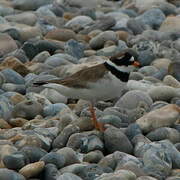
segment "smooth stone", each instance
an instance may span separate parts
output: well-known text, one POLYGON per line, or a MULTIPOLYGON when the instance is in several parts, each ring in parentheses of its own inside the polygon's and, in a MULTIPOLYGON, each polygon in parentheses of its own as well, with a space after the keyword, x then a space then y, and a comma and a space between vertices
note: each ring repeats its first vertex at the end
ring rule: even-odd
POLYGON ((100 122, 104 124, 110 124, 118 128, 122 127, 121 126, 122 121, 121 118, 117 117, 119 116, 113 115, 107 115, 100 117, 98 120, 98 122, 100 122))
POLYGON ((168 75, 164 77, 163 82, 165 85, 170 86, 176 88, 180 88, 180 82, 173 77, 174 76, 168 75))
POLYGON ((142 0, 136 0, 135 3, 135 7, 138 8, 139 11, 142 12, 146 11, 146 10, 150 9, 155 6, 155 7, 159 4, 166 2, 165 0, 149 0, 145 2, 142 0))
POLYGON ((180 28, 180 20, 179 22, 180 17, 178 16, 168 16, 161 25, 160 29, 158 29, 162 32, 179 32, 180 28))
POLYGON ((30 71, 21 61, 14 57, 7 57, 1 64, 4 68, 8 68, 13 70, 20 74, 20 75, 24 76, 28 74, 29 72, 30 74, 30 71))
POLYGON ((14 105, 15 105, 27 99, 26 98, 26 97, 19 93, 16 93, 12 95, 9 100, 10 100, 10 102, 14 105))
POLYGON ((29 121, 23 118, 12 118, 9 120, 9 124, 14 127, 21 127, 26 123, 29 121))
POLYGON ((52 17, 56 18, 56 14, 55 16, 54 11, 53 13, 48 5, 44 6, 42 6, 37 9, 36 12, 39 16, 45 16, 52 17))
MULTIPOLYGON (((21 40, 20 38, 21 42, 25 42, 29 40, 30 39, 38 37, 42 38, 40 37, 42 37, 42 33, 39 27, 35 26, 31 27, 33 26, 23 25, 23 27, 21 27, 17 28, 20 34, 21 40)), ((24 49, 23 49, 24 51, 26 50, 24 49)), ((28 57, 29 57, 27 54, 26 54, 28 57)), ((27 53, 27 51, 25 52, 27 53)))
POLYGON ((65 173, 61 174, 63 175, 58 176, 56 180, 82 180, 80 177, 72 173, 67 172, 65 173))
POLYGON ((169 175, 170 175, 172 167, 172 163, 170 158, 166 152, 162 150, 160 149, 162 148, 156 149, 150 148, 144 153, 143 158, 144 167, 143 168, 147 175, 150 175, 158 179, 162 180, 169 175), (161 153, 158 152, 161 151, 161 153))
POLYGON ((7 34, 0 33, 0 41, 4 43, 1 43, 0 46, 0 55, 1 57, 6 54, 15 50, 18 48, 16 42, 7 34))
POLYGON ((76 152, 76 150, 80 150, 81 152, 86 153, 91 151, 98 150, 103 151, 104 149, 104 145, 100 138, 98 136, 94 135, 89 135, 89 136, 78 133, 74 133, 76 134, 71 135, 67 143, 67 147, 69 147, 75 150, 76 152))
POLYGON ((62 109, 67 108, 68 108, 67 105, 66 105, 62 103, 58 103, 54 104, 51 104, 47 106, 44 107, 43 111, 43 115, 46 117, 50 116, 54 116, 58 114, 62 109))
POLYGON ((22 175, 12 170, 10 170, 6 168, 1 168, 0 170, 0 174, 1 180, 25 180, 26 178, 22 175))
POLYGON ((3 119, 0 118, 0 128, 3 129, 8 129, 12 128, 10 124, 8 124, 8 122, 3 119))
POLYGON ((4 156, 3 158, 3 162, 6 168, 14 170, 22 169, 20 168, 24 167, 26 162, 25 163, 25 158, 23 154, 19 153, 15 153, 13 154, 4 156))
POLYGON ((173 177, 169 177, 165 180, 180 180, 180 177, 178 176, 171 176, 173 177))
POLYGON ((64 156, 65 158, 65 165, 63 166, 67 166, 73 164, 80 163, 80 161, 78 155, 73 149, 68 147, 65 147, 60 149, 56 152, 61 156, 64 156))
POLYGON ((33 101, 39 102, 43 107, 47 106, 51 104, 52 104, 46 97, 37 93, 31 92, 27 93, 26 93, 25 97, 30 100, 33 101))
POLYGON ((8 20, 10 22, 14 22, 18 23, 25 24, 32 26, 34 26, 37 20, 37 17, 34 13, 30 12, 25 12, 17 14, 7 16, 5 17, 7 21, 8 20))
POLYGON ((148 25, 152 28, 154 29, 158 29, 165 19, 166 18, 164 14, 160 9, 156 8, 151 8, 153 9, 148 10, 141 15, 136 18, 138 20, 148 25))
POLYGON ((79 132, 79 127, 75 126, 74 126, 70 124, 71 125, 66 126, 61 132, 54 140, 52 145, 54 149, 55 148, 61 148, 65 147, 66 143, 67 143, 70 136, 75 133, 79 132))
POLYGON ((28 159, 30 163, 33 163, 38 161, 48 153, 43 149, 38 147, 33 146, 35 147, 31 146, 25 146, 20 150, 24 155, 25 153, 25 155, 28 159))
POLYGON ((140 177, 139 177, 135 180, 158 180, 156 178, 149 176, 142 176, 140 177))
POLYGON ((4 77, 3 73, 0 72, 0 86, 1 88, 2 84, 6 82, 5 75, 4 77))
POLYGON ((152 66, 145 66, 141 68, 137 71, 139 72, 145 76, 150 76, 156 73, 158 70, 156 67, 152 66))
POLYGON ((152 63, 152 66, 154 66, 159 69, 163 68, 164 69, 168 69, 169 65, 171 62, 171 60, 170 59, 162 58, 157 58, 159 59, 155 59, 152 63))
POLYGON ((9 91, 10 92, 19 92, 17 93, 25 94, 26 90, 26 89, 25 85, 19 84, 8 83, 4 83, 1 88, 3 88, 1 89, 7 92, 9 91))
POLYGON ((53 164, 46 164, 40 176, 41 179, 46 180, 57 180, 57 176, 58 177, 60 173, 58 171, 57 167, 53 164))
POLYGON ((8 68, 9 69, 5 69, 0 72, 4 75, 4 76, 6 80, 6 83, 22 84, 26 83, 25 82, 24 79, 20 74, 13 70, 8 68))
POLYGON ((75 58, 79 59, 83 57, 84 55, 85 46, 81 43, 78 42, 78 41, 71 39, 69 40, 65 43, 65 53, 69 54, 70 55, 75 58))
POLYGON ((135 91, 139 90, 138 91, 146 92, 154 87, 155 87, 155 85, 149 81, 143 80, 138 81, 136 80, 129 80, 127 84, 127 86, 128 90, 132 91, 133 90, 137 90, 135 91))
POLYGON ((125 133, 129 140, 131 140, 137 135, 142 134, 142 132, 139 126, 140 125, 135 124, 137 123, 133 123, 129 125, 126 130, 125 133))
POLYGON ((24 177, 29 178, 37 175, 41 173, 45 166, 45 162, 41 161, 38 162, 32 163, 31 163, 25 166, 19 170, 19 173, 23 175, 24 177))
POLYGON ((99 180, 119 180, 117 179, 126 180, 136 180, 136 176, 132 171, 126 170, 119 170, 114 173, 109 173, 103 174, 99 177, 95 179, 99 180))
POLYGON ((26 100, 24 101, 19 103, 14 106, 13 113, 13 117, 21 117, 26 119, 30 119, 29 120, 34 118, 35 116, 43 113, 43 109, 42 105, 38 102, 31 100, 26 100))
POLYGON ((106 32, 102 32, 93 38, 91 39, 89 43, 92 49, 99 49, 103 47, 105 42, 111 40, 109 41, 114 41, 116 44, 118 41, 118 37, 116 33, 112 31, 104 31, 106 32))
POLYGON ((112 17, 108 16, 104 17, 105 16, 101 17, 98 19, 98 20, 93 23, 95 24, 89 25, 91 26, 85 28, 84 30, 80 31, 82 34, 87 34, 93 31, 93 30, 97 30, 106 31, 110 29, 112 28, 110 27, 113 27, 116 23, 115 19, 112 17))
POLYGON ((30 1, 24 0, 16 0, 14 1, 13 2, 13 6, 15 9, 24 10, 24 11, 29 10, 35 10, 41 6, 44 5, 54 2, 51 0, 42 0, 38 1, 34 0, 30 1))
POLYGON ((115 106, 123 108, 132 109, 136 108, 136 106, 137 108, 140 102, 144 102, 146 105, 150 107, 151 106, 153 102, 150 96, 145 92, 144 92, 137 90, 133 90, 131 91, 130 91, 125 94, 116 102, 115 106))
POLYGON ((108 152, 112 153, 116 151, 120 151, 125 152, 131 154, 133 149, 131 142, 129 141, 127 137, 122 131, 117 128, 113 127, 110 127, 106 129, 104 133, 104 137, 105 147, 106 148, 108 152), (122 142, 120 144, 116 143, 118 142, 122 142))
POLYGON ((53 55, 46 59, 45 64, 47 64, 54 67, 60 66, 72 63, 75 63, 76 65, 77 59, 71 56, 72 55, 65 54, 61 54, 60 53, 53 55))
POLYGON ((56 165, 57 169, 59 169, 63 167, 65 163, 65 159, 64 156, 63 156, 56 152, 51 152, 47 154, 40 159, 40 161, 44 161, 46 165, 47 164, 52 164, 56 165))
POLYGON ((14 13, 14 9, 10 7, 2 5, 0 7, 0 16, 3 16, 1 17, 5 16, 10 15, 14 13))
POLYGON ((4 119, 5 120, 7 120, 11 118, 12 116, 12 111, 13 107, 12 106, 7 98, 3 98, 1 99, 0 97, 0 117, 4 119))
POLYGON ((147 133, 158 128, 163 127, 168 127, 173 125, 177 120, 180 113, 180 110, 178 106, 176 105, 170 104, 163 107, 152 111, 146 114, 140 118, 136 120, 136 123, 140 126, 141 130, 145 133, 147 133))
POLYGON ((83 159, 84 162, 93 163, 98 163, 104 156, 102 152, 98 150, 94 150, 96 151, 92 151, 86 154, 84 154, 83 159))
POLYGON ((56 29, 51 31, 50 31, 46 34, 45 38, 50 39, 52 39, 66 42, 71 39, 72 39, 76 40, 76 36, 75 32, 69 29, 56 29))
POLYGON ((54 104, 57 103, 62 103, 66 104, 67 102, 67 97, 64 96, 55 90, 54 89, 46 88, 42 91, 41 91, 40 95, 41 95, 45 96, 48 100, 54 104))
POLYGON ((80 132, 92 130, 94 129, 94 126, 92 122, 92 119, 88 117, 81 117, 79 118, 78 118, 72 122, 72 124, 79 127, 80 128, 80 132))
POLYGON ((152 131, 145 136, 150 139, 152 141, 158 141, 166 139, 170 140, 173 144, 178 143, 180 138, 180 134, 176 129, 165 127, 161 127, 163 128, 159 128, 153 131, 152 131))
POLYGON ((173 76, 173 77, 179 81, 180 81, 180 74, 179 70, 180 66, 180 64, 177 60, 177 62, 173 62, 169 65, 168 70, 169 74, 173 76))
POLYGON ((47 51, 43 51, 41 52, 35 56, 32 60, 32 62, 36 62, 43 63, 47 60, 46 59, 50 57, 50 53, 47 51))
POLYGON ((142 74, 138 72, 131 72, 129 78, 129 80, 134 80, 138 81, 143 79, 144 78, 143 74, 142 74))
POLYGON ((72 28, 73 30, 73 27, 78 26, 82 28, 83 28, 92 23, 93 23, 93 20, 88 16, 77 16, 68 21, 65 25, 66 28, 72 28))
POLYGON ((177 97, 179 96, 178 89, 168 86, 159 86, 151 88, 148 92, 149 95, 153 101, 167 101, 167 102, 171 100, 172 98, 177 97))

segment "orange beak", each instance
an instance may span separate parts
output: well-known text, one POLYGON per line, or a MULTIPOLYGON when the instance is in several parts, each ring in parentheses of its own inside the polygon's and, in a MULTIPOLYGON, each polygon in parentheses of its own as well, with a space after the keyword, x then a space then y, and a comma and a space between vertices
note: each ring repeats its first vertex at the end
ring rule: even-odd
POLYGON ((132 65, 136 67, 139 67, 140 65, 141 64, 137 61, 134 61, 132 65))

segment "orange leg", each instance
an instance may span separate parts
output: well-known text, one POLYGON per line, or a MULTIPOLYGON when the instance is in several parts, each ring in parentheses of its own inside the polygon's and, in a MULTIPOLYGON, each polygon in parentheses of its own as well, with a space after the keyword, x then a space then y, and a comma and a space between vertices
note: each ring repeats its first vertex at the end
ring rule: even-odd
POLYGON ((105 129, 103 123, 98 122, 96 117, 95 110, 93 104, 90 104, 90 108, 89 109, 91 113, 92 117, 93 123, 96 129, 102 131, 100 132, 104 132, 105 129))

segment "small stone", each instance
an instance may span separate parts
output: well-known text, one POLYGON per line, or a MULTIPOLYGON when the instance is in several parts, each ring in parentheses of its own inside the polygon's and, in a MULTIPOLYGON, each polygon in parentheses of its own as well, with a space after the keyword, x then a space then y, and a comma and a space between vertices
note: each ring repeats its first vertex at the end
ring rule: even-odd
POLYGON ((165 20, 161 25, 160 30, 162 32, 179 32, 180 28, 180 19, 179 21, 180 17, 178 16, 168 16, 165 20))
POLYGON ((167 84, 165 85, 170 86, 176 88, 180 88, 180 82, 173 77, 174 76, 168 75, 166 76, 165 76, 163 80, 164 84, 167 84))
POLYGON ((143 132, 147 133, 158 128, 163 127, 172 126, 177 120, 180 114, 180 110, 178 106, 176 105, 170 104, 163 107, 152 111, 146 114, 137 120, 136 122, 140 127, 143 132))
POLYGON ((22 102, 21 102, 15 105, 14 109, 13 110, 13 117, 19 117, 27 119, 29 119, 29 120, 34 118, 37 115, 42 114, 43 110, 43 108, 41 104, 35 101, 27 100, 22 102))
POLYGON ((64 156, 65 158, 65 166, 67 166, 73 164, 80 163, 80 160, 78 159, 78 155, 73 149, 68 147, 65 147, 60 149, 56 152, 61 156, 64 156))
POLYGON ((152 131, 145 136, 147 137, 152 141, 158 141, 166 139, 170 140, 173 144, 178 143, 180 138, 180 134, 176 129, 165 127, 161 127, 163 128, 159 128, 153 131, 152 131))
POLYGON ((34 13, 30 12, 24 12, 22 13, 10 15, 5 17, 7 21, 8 20, 10 22, 15 22, 23 24, 28 24, 26 25, 34 26, 37 20, 37 17, 34 13))
POLYGON ((165 19, 166 18, 164 14, 160 9, 156 8, 151 8, 153 9, 148 10, 141 15, 136 18, 138 20, 150 26, 150 27, 154 29, 158 29, 165 19))
POLYGON ((21 127, 26 123, 29 121, 23 118, 12 118, 9 120, 9 124, 14 127, 21 127))
POLYGON ((63 148, 66 144, 70 136, 75 133, 79 132, 79 127, 75 126, 74 126, 70 124, 71 125, 66 126, 60 134, 54 139, 53 143, 52 147, 53 145, 53 148, 63 148))
POLYGON ((89 42, 92 49, 99 49, 103 47, 105 42, 110 40, 115 42, 116 44, 118 41, 118 37, 116 33, 112 31, 106 31, 104 32, 103 32, 99 34, 90 40, 90 42, 89 42))
POLYGON ((111 128, 107 128, 104 133, 105 148, 106 148, 108 152, 112 153, 116 151, 126 152, 127 153, 131 154, 133 149, 132 145, 125 134, 120 130, 118 128, 110 127, 111 128))
POLYGON ((0 118, 0 128, 3 129, 8 129, 12 128, 11 125, 7 124, 9 123, 7 122, 3 119, 0 118))
POLYGON ((84 52, 85 46, 81 43, 80 43, 75 40, 72 39, 68 41, 65 43, 65 53, 66 53, 78 59, 82 58, 84 56, 84 52))
POLYGON ((137 71, 139 72, 145 76, 151 76, 157 72, 158 72, 158 69, 156 67, 152 66, 145 66, 141 68, 137 71))
POLYGON ((21 180, 25 180, 25 177, 22 175, 12 170, 10 170, 6 168, 1 168, 0 170, 0 174, 1 180, 9 180, 7 179, 12 180, 18 180, 16 179, 21 180))
POLYGON ((154 87, 148 91, 149 96, 151 97, 153 101, 164 101, 168 102, 169 101, 173 98, 178 96, 178 92, 175 88, 168 86, 157 86, 159 87, 154 87))
POLYGON ((171 62, 171 60, 170 59, 162 58, 157 58, 159 59, 155 59, 152 63, 152 65, 159 69, 163 68, 164 69, 168 69, 168 67, 171 62))
POLYGON ((57 167, 53 164, 48 164, 46 165, 45 165, 44 169, 41 174, 40 177, 44 180, 57 180, 57 176, 58 177, 60 173, 58 171, 57 167))
POLYGON ((140 177, 139 177, 135 180, 158 180, 156 178, 149 176, 142 176, 140 177))
POLYGON ((67 41, 71 39, 72 39, 76 40, 76 36, 75 32, 69 29, 57 29, 50 31, 46 34, 45 38, 50 39, 52 39, 66 42, 67 41))
POLYGON ((3 70, 2 69, 1 74, 2 72, 6 80, 6 83, 22 84, 26 83, 25 82, 24 79, 20 74, 15 71, 11 69, 8 68, 3 70))
POLYGON ((4 83, 2 86, 2 90, 6 91, 7 92, 17 92, 23 94, 25 94, 26 90, 25 87, 26 89, 25 85, 19 84, 8 83, 4 83))
POLYGON ((64 156, 63 156, 58 153, 54 152, 51 152, 47 154, 40 159, 40 161, 44 161, 46 165, 47 164, 52 164, 57 165, 55 166, 59 169, 63 167, 65 163, 65 159, 64 156))
POLYGON ((23 175, 24 177, 28 178, 33 177, 41 173, 45 166, 45 163, 43 161, 39 161, 39 162, 32 163, 25 166, 19 170, 19 173, 23 175))
POLYGON ((83 160, 84 162, 93 163, 97 163, 104 157, 102 152, 98 150, 94 150, 96 151, 92 151, 84 155, 83 160))
POLYGON ((16 42, 7 34, 0 33, 0 42, 1 40, 0 49, 0 55, 1 57, 6 54, 13 51, 14 50, 16 50, 18 48, 16 42))
POLYGON ((56 180, 66 180, 64 179, 73 180, 82 180, 80 177, 72 173, 67 172, 65 173, 61 174, 63 175, 58 176, 56 180))
POLYGON ((26 74, 30 73, 30 69, 29 71, 28 68, 20 61, 16 58, 14 57, 7 57, 1 64, 4 68, 8 68, 12 69, 17 72, 23 76, 28 75, 26 74))
POLYGON ((178 62, 173 62, 169 65, 168 70, 169 74, 171 75, 179 81, 180 81, 180 71, 179 73, 180 63, 178 62))
POLYGON ((43 51, 41 52, 35 56, 32 60, 32 62, 36 62, 43 63, 47 60, 46 59, 50 57, 50 53, 47 51, 43 51))
POLYGON ((137 90, 132 90, 134 91, 130 91, 125 94, 119 99, 115 105, 115 106, 129 109, 133 109, 137 107, 138 106, 140 102, 144 102, 148 106, 150 107, 152 104, 153 103, 151 97, 145 92, 144 92, 137 90))

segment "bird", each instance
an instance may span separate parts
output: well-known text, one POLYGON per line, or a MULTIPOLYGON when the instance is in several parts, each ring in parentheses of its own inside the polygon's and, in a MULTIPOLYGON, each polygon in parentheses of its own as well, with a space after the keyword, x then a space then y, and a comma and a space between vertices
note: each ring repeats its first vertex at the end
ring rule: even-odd
POLYGON ((102 132, 105 130, 104 124, 97 121, 95 110, 94 106, 96 102, 100 101, 104 101, 116 98, 121 96, 122 91, 126 85, 129 79, 130 72, 131 72, 141 65, 137 60, 134 59, 138 57, 136 53, 133 49, 128 48, 120 52, 115 55, 108 58, 108 60, 100 64, 97 64, 93 66, 84 68, 67 77, 60 79, 59 78, 45 81, 35 81, 33 84, 36 86, 42 86, 46 88, 50 88, 54 89, 59 92, 63 95, 70 98, 77 99, 82 99, 86 100, 90 102, 89 109, 95 129, 96 129, 102 132))

